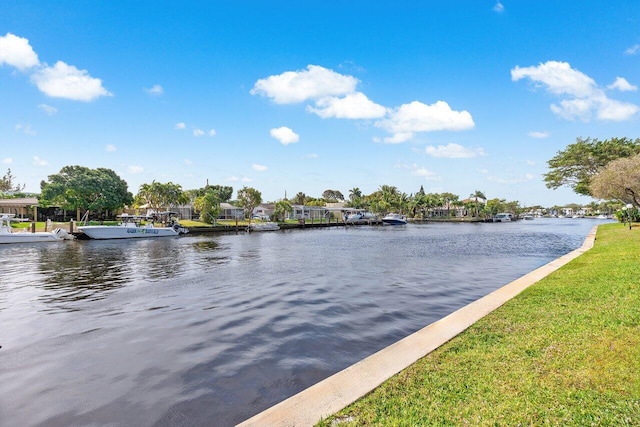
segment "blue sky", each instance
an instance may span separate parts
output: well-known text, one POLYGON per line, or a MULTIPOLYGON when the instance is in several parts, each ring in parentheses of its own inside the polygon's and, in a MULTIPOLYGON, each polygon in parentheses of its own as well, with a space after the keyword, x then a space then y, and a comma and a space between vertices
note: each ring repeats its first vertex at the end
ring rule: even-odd
POLYGON ((348 1, 238 1, 228 2, 108 1, 0 1, 0 174, 10 168, 18 183, 26 183, 26 191, 39 192, 40 182, 67 165, 111 168, 121 176, 134 194, 142 183, 173 181, 186 190, 212 184, 255 187, 268 202, 301 192, 317 198, 328 188, 347 194, 356 186, 366 195, 386 184, 409 194, 423 186, 426 192, 452 192, 464 198, 478 189, 488 196, 547 206, 592 200, 575 195, 570 189, 548 190, 542 182, 548 160, 578 138, 640 137, 640 1, 602 1, 348 1))

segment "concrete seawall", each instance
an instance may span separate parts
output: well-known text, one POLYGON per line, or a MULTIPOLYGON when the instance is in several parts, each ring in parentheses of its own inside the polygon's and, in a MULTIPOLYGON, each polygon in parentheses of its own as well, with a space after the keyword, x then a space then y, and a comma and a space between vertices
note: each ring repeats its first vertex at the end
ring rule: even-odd
POLYGON ((581 247, 533 271, 476 301, 433 323, 411 335, 285 400, 239 424, 240 427, 259 426, 278 426, 287 427, 313 426, 323 418, 332 415, 371 391, 388 379, 417 361, 465 330, 474 323, 516 296, 522 291, 592 248, 595 241, 597 225, 590 232, 581 247))

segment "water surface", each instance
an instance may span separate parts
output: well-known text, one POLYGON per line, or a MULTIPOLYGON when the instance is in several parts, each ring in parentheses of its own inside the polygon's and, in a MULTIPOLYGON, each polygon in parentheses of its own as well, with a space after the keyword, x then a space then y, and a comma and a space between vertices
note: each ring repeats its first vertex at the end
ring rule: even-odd
POLYGON ((155 425, 232 426, 581 245, 596 220, 541 219, 512 223, 484 224, 431 224, 396 227, 356 227, 283 231, 245 235, 204 236, 122 241, 83 241, 43 244, 4 245, 0 247, 0 417, 2 425, 66 426, 71 425, 151 426, 155 425))

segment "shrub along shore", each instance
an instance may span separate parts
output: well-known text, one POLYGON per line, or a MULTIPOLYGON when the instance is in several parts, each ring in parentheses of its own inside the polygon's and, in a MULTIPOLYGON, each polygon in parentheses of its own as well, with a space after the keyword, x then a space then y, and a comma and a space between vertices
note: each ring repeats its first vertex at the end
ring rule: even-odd
POLYGON ((540 281, 472 326, 464 332, 389 380, 366 396, 318 425, 322 426, 505 425, 640 425, 640 226, 628 227, 616 223, 599 226, 594 248, 540 281))

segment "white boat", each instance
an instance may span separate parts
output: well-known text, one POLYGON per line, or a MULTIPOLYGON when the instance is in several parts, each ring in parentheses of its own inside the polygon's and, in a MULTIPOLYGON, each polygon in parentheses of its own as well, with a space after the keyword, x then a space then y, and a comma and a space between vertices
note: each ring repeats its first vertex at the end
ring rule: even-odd
POLYGON ((247 228, 248 233, 249 232, 270 231, 276 231, 280 229, 279 225, 274 222, 270 222, 266 221, 268 222, 254 222, 250 224, 247 228))
POLYGON ((377 218, 373 213, 365 211, 355 212, 349 213, 346 217, 345 222, 348 224, 364 224, 369 223, 377 219, 377 218))
POLYGON ((403 225, 407 223, 405 216, 395 213, 388 213, 386 216, 381 219, 384 224, 397 225, 403 225))
POLYGON ((57 228, 50 232, 31 232, 29 231, 13 232, 10 223, 15 214, 3 214, 0 218, 0 244, 19 243, 48 242, 57 242, 74 238, 65 229, 57 228))
POLYGON ((120 216, 122 222, 116 226, 100 225, 93 225, 79 226, 78 229, 92 239, 102 240, 107 239, 151 238, 156 237, 169 237, 176 236, 189 232, 186 228, 180 226, 176 222, 173 226, 165 227, 157 227, 151 222, 144 226, 140 225, 140 221, 143 217, 128 215, 124 214, 120 216))
POLYGON ((511 213, 497 213, 493 218, 493 222, 511 222, 513 219, 513 217, 511 213))
POLYGON ((522 219, 527 220, 534 220, 534 216, 530 214, 526 214, 522 216, 522 219))

